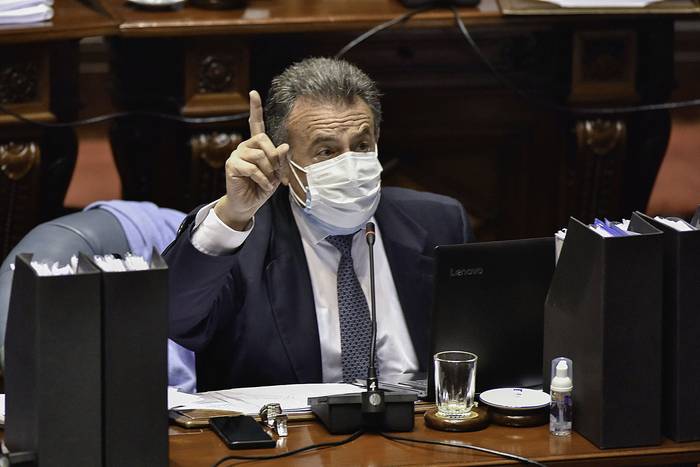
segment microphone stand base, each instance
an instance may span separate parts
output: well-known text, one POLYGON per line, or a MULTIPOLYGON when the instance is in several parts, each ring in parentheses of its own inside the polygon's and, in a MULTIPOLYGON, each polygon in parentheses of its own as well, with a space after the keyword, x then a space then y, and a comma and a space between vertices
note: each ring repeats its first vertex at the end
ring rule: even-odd
POLYGON ((331 434, 350 434, 360 430, 392 432, 407 432, 413 430, 415 421, 414 412, 414 407, 417 397, 415 393, 387 392, 384 395, 384 411, 378 412, 369 412, 363 411, 363 399, 364 393, 359 393, 314 397, 308 399, 311 410, 321 421, 331 434))

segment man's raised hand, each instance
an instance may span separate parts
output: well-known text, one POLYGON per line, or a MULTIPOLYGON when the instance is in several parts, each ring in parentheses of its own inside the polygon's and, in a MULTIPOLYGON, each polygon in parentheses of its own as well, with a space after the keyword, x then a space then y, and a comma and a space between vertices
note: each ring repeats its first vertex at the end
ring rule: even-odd
POLYGON ((230 227, 236 230, 244 230, 257 210, 267 201, 283 180, 287 182, 288 172, 287 161, 289 145, 285 143, 276 147, 265 132, 265 128, 261 98, 256 90, 249 92, 250 102, 249 124, 251 137, 239 144, 229 157, 225 164, 226 180, 226 195, 219 200, 214 208, 218 217, 230 227))

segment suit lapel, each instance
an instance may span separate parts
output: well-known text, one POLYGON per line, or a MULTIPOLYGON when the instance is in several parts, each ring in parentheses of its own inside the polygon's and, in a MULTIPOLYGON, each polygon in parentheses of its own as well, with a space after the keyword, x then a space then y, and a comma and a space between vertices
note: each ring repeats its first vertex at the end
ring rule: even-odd
POLYGON ((420 366, 421 371, 425 371, 428 359, 429 332, 432 291, 433 257, 424 253, 428 245, 427 231, 403 212, 397 204, 383 194, 382 199, 375 215, 380 228, 385 250, 406 322, 420 366))
POLYGON ((271 200, 271 221, 270 258, 265 270, 266 274, 268 294, 275 321, 298 381, 302 383, 322 381, 320 346, 313 293, 306 259, 298 230, 292 215, 288 197, 288 189, 280 188, 271 200))

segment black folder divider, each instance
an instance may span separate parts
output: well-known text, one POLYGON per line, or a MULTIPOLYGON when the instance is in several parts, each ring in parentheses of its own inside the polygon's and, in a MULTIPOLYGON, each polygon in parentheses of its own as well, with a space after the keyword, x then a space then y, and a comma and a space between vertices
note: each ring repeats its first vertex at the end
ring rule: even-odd
POLYGON ((102 272, 103 365, 104 467, 159 467, 168 465, 167 363, 168 295, 168 266, 154 249, 150 269, 141 271, 117 272, 102 272))
POLYGON ((31 254, 19 254, 16 259, 5 346, 6 425, 5 442, 10 451, 31 451, 36 453, 39 467, 65 466, 78 467, 163 467, 168 465, 167 356, 168 269, 164 261, 154 249, 149 270, 120 272, 102 272, 87 256, 79 255, 78 274, 62 276, 38 276, 31 265, 31 254))
POLYGON ((84 257, 79 258, 78 274, 65 276, 39 276, 31 266, 32 254, 19 254, 15 260, 15 270, 7 326, 5 345, 5 379, 6 401, 5 443, 10 451, 33 451, 42 467, 60 466, 87 467, 99 466, 102 462, 101 417, 100 271, 84 257))
POLYGON ((664 435, 678 442, 683 441, 700 440, 700 235, 700 231, 678 231, 640 213, 639 215, 664 233, 663 320, 663 412, 662 427, 664 435))
POLYGON ((629 229, 642 235, 604 238, 576 219, 570 218, 565 240, 545 304, 544 349, 544 380, 549 381, 551 359, 560 356, 573 359, 573 377, 574 429, 602 449, 660 444, 661 438, 661 396, 662 248, 663 234, 634 213, 629 229))

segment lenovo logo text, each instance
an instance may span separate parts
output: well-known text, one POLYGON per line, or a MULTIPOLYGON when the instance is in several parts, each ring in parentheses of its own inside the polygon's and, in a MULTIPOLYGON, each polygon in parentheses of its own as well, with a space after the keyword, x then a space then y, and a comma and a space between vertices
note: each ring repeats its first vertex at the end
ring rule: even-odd
POLYGON ((484 274, 484 267, 473 267, 471 268, 450 268, 450 277, 460 277, 475 276, 479 276, 484 274))

